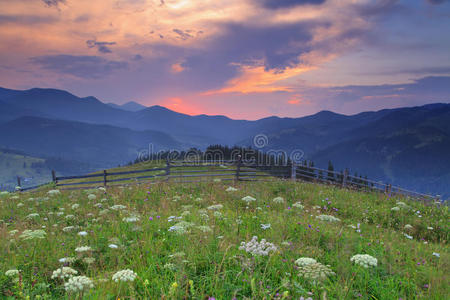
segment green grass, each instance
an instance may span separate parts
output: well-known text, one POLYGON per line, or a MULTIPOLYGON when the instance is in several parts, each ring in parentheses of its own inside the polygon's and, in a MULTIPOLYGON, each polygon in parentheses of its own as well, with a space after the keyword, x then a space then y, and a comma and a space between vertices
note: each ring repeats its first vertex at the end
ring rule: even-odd
POLYGON ((33 163, 43 163, 46 161, 43 159, 19 154, 11 153, 7 153, 0 150, 0 180, 6 187, 10 189, 14 189, 17 185, 17 176, 20 176, 22 179, 22 186, 36 185, 41 184, 47 182, 51 180, 51 170, 47 168, 33 168, 31 167, 33 163), (23 178, 33 178, 32 182, 25 182, 23 178))
POLYGON ((276 180, 269 182, 216 182, 192 184, 162 183, 147 186, 113 187, 104 192, 100 190, 62 191, 60 195, 48 196, 43 188, 40 192, 9 195, 1 197, 0 226, 0 294, 2 299, 58 299, 209 299, 297 299, 301 297, 319 299, 449 299, 449 239, 448 209, 387 197, 381 194, 356 192, 329 186, 276 180), (76 258, 69 266, 92 280, 95 286, 82 294, 66 293, 63 280, 51 279, 52 272, 62 266, 59 259, 64 257, 76 258), (303 277, 294 261, 301 257, 310 257, 327 266, 336 274, 323 281, 314 282, 303 277), (254 256, 238 248, 241 242, 249 241, 255 235, 277 245, 277 250, 266 256, 254 256), (368 254, 378 259, 378 266, 367 269, 351 263, 350 258, 356 254, 368 254), (138 276, 133 282, 117 283, 111 280, 116 271, 132 269, 138 276), (20 235, 26 230, 42 229, 47 233, 44 239, 23 240, 20 235), (170 232, 169 228, 182 220, 192 225, 183 233, 170 232), (315 218, 321 214, 332 215, 342 221, 329 223, 315 218), (6 277, 5 272, 11 269, 20 269, 19 276, 6 277), (76 254, 75 247, 90 246, 92 251, 76 254), (391 211, 398 201, 406 202, 409 207, 391 211), (258 199, 248 205, 240 199, 248 195, 258 199), (139 221, 128 223, 123 219, 134 215, 139 216, 139 221), (221 203, 220 215, 207 207, 221 203), (127 209, 115 211, 110 207, 123 204, 127 209), (284 203, 273 203, 274 197, 284 197, 284 203), (225 192, 229 184, 237 188, 236 192, 225 192), (183 216, 180 220, 168 222, 170 216, 183 216), (305 208, 299 209, 291 205, 300 201, 305 208), (198 226, 209 226, 210 232, 202 232, 198 226), (62 229, 68 226, 76 226, 75 230, 66 232, 62 229), (270 229, 263 230, 260 224, 270 224, 270 229), (87 231, 87 236, 76 235, 81 231, 87 231), (89 194, 96 194, 96 199, 88 199, 89 194), (360 232, 350 226, 359 224, 360 232), (109 244, 116 244, 118 249, 109 248, 109 244), (40 214, 35 217, 26 217, 32 213, 40 214), (405 224, 410 224, 412 229, 404 229, 405 224), (93 262, 87 263, 86 258, 94 258, 93 262), (414 237, 409 240, 404 233, 414 237))

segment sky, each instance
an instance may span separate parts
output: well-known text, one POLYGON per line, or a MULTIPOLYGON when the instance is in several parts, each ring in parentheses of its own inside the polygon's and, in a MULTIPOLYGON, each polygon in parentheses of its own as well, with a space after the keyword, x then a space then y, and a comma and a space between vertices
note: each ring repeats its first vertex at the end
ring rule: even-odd
POLYGON ((120 104, 133 101, 149 106, 158 104, 186 114, 226 115, 236 119, 256 119, 274 115, 285 117, 301 117, 326 109, 347 115, 364 111, 441 102, 450 103, 450 0, 102 0, 0 0, 0 86, 15 89, 27 89, 35 87, 64 89, 80 97, 94 96, 102 101, 120 104))

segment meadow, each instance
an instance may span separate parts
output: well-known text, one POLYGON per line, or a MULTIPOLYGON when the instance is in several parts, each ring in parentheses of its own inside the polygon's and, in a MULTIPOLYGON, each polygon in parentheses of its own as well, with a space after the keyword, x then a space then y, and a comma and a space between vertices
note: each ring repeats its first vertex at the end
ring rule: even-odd
POLYGON ((364 193, 325 185, 279 180, 262 182, 158 183, 154 184, 67 191, 60 191, 50 187, 31 193, 0 193, 0 298, 5 299, 449 299, 450 279, 448 207, 431 203, 427 204, 377 193, 364 193))

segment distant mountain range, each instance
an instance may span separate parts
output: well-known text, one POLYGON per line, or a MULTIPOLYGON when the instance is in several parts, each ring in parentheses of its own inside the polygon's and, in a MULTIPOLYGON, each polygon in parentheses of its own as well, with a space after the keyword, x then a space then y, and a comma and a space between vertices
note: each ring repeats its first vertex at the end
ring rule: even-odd
POLYGON ((350 168, 350 170, 377 180, 383 180, 419 191, 450 196, 450 108, 450 104, 440 103, 408 108, 389 109, 373 112, 366 112, 349 116, 323 111, 307 117, 291 118, 270 117, 254 121, 234 120, 224 116, 190 115, 175 112, 160 106, 146 107, 132 101, 123 105, 106 104, 93 97, 80 98, 65 91, 52 89, 33 89, 22 91, 0 88, 0 147, 19 150, 37 157, 60 157, 65 160, 72 160, 90 164, 94 168, 109 167, 135 159, 140 151, 152 144, 155 151, 162 149, 187 149, 191 147, 204 148, 211 144, 253 146, 253 137, 258 134, 267 135, 269 143, 261 150, 284 150, 289 152, 298 149, 304 151, 306 159, 311 159, 319 166, 325 167, 330 159, 338 169, 350 168))

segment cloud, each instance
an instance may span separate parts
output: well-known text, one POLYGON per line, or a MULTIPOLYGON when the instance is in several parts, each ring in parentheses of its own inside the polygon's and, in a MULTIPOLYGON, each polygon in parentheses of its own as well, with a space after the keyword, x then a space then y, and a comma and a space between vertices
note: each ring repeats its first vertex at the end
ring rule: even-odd
POLYGON ((194 38, 193 37, 188 31, 184 31, 179 29, 173 29, 173 33, 174 32, 179 36, 176 36, 182 40, 186 40, 190 38, 194 38))
POLYGON ((101 57, 95 56, 85 56, 63 55, 48 55, 30 58, 31 62, 40 66, 44 69, 61 74, 70 75, 80 78, 89 79, 98 79, 106 77, 118 70, 126 69, 128 65, 127 62, 107 60, 101 57))
POLYGON ((66 0, 42 0, 46 5, 50 7, 53 6, 58 6, 60 3, 65 4, 66 2, 66 0))
POLYGON ((427 2, 431 3, 429 4, 437 5, 442 4, 449 1, 450 0, 427 0, 427 2))
POLYGON ((325 3, 326 0, 260 0, 257 2, 261 1, 262 5, 267 8, 271 9, 288 8, 301 5, 308 5, 306 4, 319 5, 325 3))
POLYGON ((7 15, 1 14, 0 17, 0 25, 15 24, 25 26, 37 25, 42 24, 50 24, 55 22, 58 20, 56 17, 52 16, 27 15, 7 15))
POLYGON ((108 46, 114 45, 117 43, 115 42, 98 42, 95 40, 87 40, 86 43, 89 49, 90 48, 97 48, 98 52, 103 53, 112 53, 112 51, 108 46))

